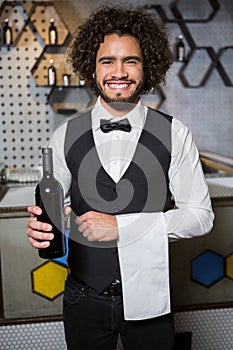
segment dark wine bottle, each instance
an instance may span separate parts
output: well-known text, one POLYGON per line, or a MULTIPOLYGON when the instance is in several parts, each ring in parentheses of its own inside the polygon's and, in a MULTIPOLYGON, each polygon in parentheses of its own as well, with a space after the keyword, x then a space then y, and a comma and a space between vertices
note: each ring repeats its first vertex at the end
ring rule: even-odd
POLYGON ((50 64, 48 68, 48 85, 51 86, 56 85, 56 68, 54 66, 54 61, 55 60, 51 59, 49 61, 50 64))
POLYGON ((49 35, 49 44, 53 45, 57 44, 58 40, 57 27, 56 29, 54 18, 50 18, 49 35))
POLYGON ((10 26, 9 27, 9 22, 8 18, 6 18, 3 23, 2 28, 2 36, 3 44, 5 45, 9 45, 7 46, 11 45, 13 40, 12 39, 12 30, 10 26))
POLYGON ((176 45, 176 55, 177 61, 182 62, 184 62, 185 58, 185 46, 183 40, 183 36, 181 35, 178 36, 178 41, 176 45))
POLYGON ((42 214, 38 216, 38 221, 48 223, 52 225, 52 230, 50 231, 54 234, 54 238, 50 242, 49 248, 39 248, 39 257, 46 259, 52 259, 61 257, 65 255, 65 232, 64 209, 64 197, 62 185, 60 183, 53 175, 53 169, 52 148, 42 148, 43 166, 43 176, 41 180, 36 187, 35 192, 35 201, 36 205, 42 209, 42 214))

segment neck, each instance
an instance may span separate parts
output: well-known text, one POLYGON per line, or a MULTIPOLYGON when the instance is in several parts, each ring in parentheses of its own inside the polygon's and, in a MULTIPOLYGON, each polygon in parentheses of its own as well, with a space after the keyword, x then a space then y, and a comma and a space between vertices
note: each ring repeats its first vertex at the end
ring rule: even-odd
POLYGON ((122 117, 129 113, 136 105, 138 103, 139 99, 139 97, 134 103, 120 102, 114 102, 108 103, 104 101, 102 97, 100 97, 100 101, 102 106, 114 117, 122 117))

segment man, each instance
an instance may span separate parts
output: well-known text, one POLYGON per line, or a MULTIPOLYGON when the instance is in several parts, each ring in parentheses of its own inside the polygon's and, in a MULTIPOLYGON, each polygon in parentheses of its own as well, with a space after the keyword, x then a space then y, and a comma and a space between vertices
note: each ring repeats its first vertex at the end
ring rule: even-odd
MULTIPOLYGON (((50 142, 54 155, 54 168, 56 177, 62 184, 71 208, 70 221, 69 253, 68 257, 69 273, 64 292, 64 324, 68 350, 104 350, 115 349, 119 333, 125 350, 164 350, 172 349, 173 339, 173 321, 170 303, 169 282, 168 240, 194 237, 210 232, 213 222, 213 214, 207 188, 196 147, 187 128, 176 119, 142 105, 141 95, 163 82, 172 61, 166 29, 157 19, 142 10, 105 6, 91 15, 78 29, 68 53, 68 60, 72 65, 74 71, 79 73, 98 96, 95 106, 81 115, 75 116, 61 125, 55 132, 50 142), (172 196, 175 204, 172 208, 172 196)), ((36 220, 41 211, 37 206, 29 206, 30 216, 27 232, 31 244, 36 248, 46 248, 53 237, 50 226, 36 220)), ((70 208, 66 208, 66 213, 70 213, 70 208)))

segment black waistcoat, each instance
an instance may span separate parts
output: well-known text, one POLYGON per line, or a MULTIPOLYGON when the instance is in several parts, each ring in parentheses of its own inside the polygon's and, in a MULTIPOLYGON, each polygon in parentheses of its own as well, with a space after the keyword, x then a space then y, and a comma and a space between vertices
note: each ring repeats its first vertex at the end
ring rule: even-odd
POLYGON ((100 292, 115 279, 120 279, 120 273, 117 249, 117 242, 100 242, 90 243, 79 233, 78 228, 74 221, 76 216, 91 210, 111 214, 116 214, 144 212, 165 212, 170 208, 171 198, 169 187, 168 173, 171 157, 171 125, 172 117, 149 108, 144 128, 142 132, 132 161, 120 180, 116 184, 102 166, 96 150, 92 133, 91 120, 91 111, 68 121, 65 143, 65 156, 67 164, 72 176, 71 195, 71 204, 72 208, 68 263, 72 275, 81 279, 100 292))

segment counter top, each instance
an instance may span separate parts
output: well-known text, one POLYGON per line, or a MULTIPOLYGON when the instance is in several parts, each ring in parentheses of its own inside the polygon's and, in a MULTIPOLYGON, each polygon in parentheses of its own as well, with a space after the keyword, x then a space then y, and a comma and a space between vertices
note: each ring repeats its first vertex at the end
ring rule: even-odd
POLYGON ((233 176, 221 176, 219 177, 207 177, 206 179, 208 186, 211 199, 213 206, 224 206, 233 205, 233 176))
MULTIPOLYGON (((0 188, 0 218, 11 217, 15 217, 30 216, 27 212, 27 206, 33 204, 34 204, 34 197, 35 183, 30 185, 21 186, 3 185, 0 188)), ((218 177, 207 177, 207 183, 209 187, 210 195, 212 202, 214 206, 220 206, 233 205, 233 176, 222 176, 218 177)))
POLYGON ((28 216, 27 210, 27 206, 34 203, 34 193, 35 185, 18 186, 6 185, 2 185, 0 192, 0 218, 9 217, 17 217, 28 216))

